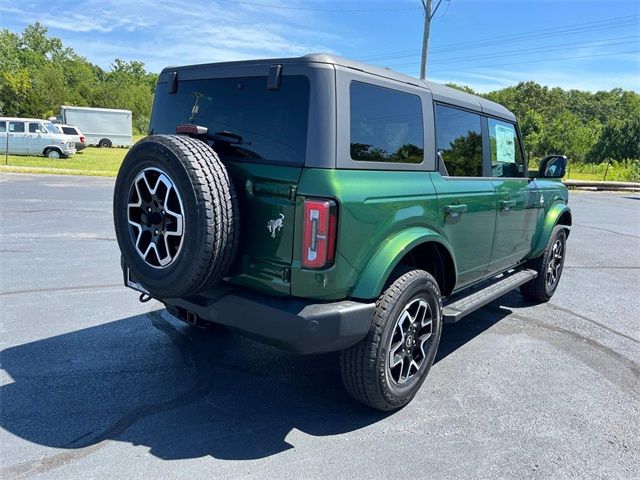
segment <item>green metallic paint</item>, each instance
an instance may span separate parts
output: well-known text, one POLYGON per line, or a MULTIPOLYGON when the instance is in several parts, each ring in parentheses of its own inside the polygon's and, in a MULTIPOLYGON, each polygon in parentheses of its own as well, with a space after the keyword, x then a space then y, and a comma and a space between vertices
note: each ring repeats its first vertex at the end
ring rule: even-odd
POLYGON ((411 249, 426 242, 437 242, 450 253, 457 271, 455 292, 496 272, 500 268, 540 254, 560 216, 567 210, 567 190, 559 180, 537 179, 530 184, 525 180, 444 177, 435 172, 321 169, 228 162, 228 167, 237 189, 242 213, 242 241, 237 261, 229 281, 277 296, 291 295, 310 299, 337 300, 349 297, 369 299, 378 297, 391 271, 411 249), (337 248, 334 264, 325 270, 308 270, 300 267, 304 197, 333 198, 338 204, 337 248), (279 217, 284 215, 282 228, 272 238, 266 223, 279 217), (515 206, 508 212, 500 212, 500 199, 515 199, 515 206), (494 247, 494 233, 499 239, 494 247))
POLYGON ((403 257, 414 248, 424 243, 435 242, 445 247, 454 260, 455 266, 455 259, 450 245, 436 232, 426 227, 412 227, 397 233, 385 241, 374 255, 360 276, 357 284, 352 293, 354 298, 371 299, 379 296, 387 279, 403 257))
POLYGON ((529 255, 533 241, 536 236, 539 215, 541 209, 540 196, 537 185, 533 182, 526 178, 494 178, 492 182, 496 190, 497 206, 495 234, 490 262, 485 277, 489 277, 515 264, 519 263, 529 255))
POLYGON ((545 179, 542 178, 534 180, 544 201, 544 207, 543 214, 539 216, 539 219, 532 245, 531 252, 528 258, 535 258, 543 252, 549 240, 553 229, 561 217, 566 212, 572 213, 568 204, 568 188, 558 179, 545 179))
POLYGON ((456 255, 457 278, 456 287, 458 289, 479 280, 486 274, 488 265, 490 261, 495 232, 497 204, 495 189, 491 179, 485 178, 463 177, 444 177, 438 173, 433 173, 432 178, 434 189, 437 193, 438 203, 438 228, 442 235, 450 244, 456 255), (456 207, 462 207, 462 211, 455 211, 456 207))
POLYGON ((237 192, 241 215, 241 241, 238 255, 230 280, 234 284, 256 289, 266 293, 277 295, 291 295, 289 278, 294 246, 295 212, 295 191, 302 171, 302 167, 282 166, 278 165, 227 161, 226 165, 237 192), (278 229, 273 236, 267 226, 269 220, 282 220, 282 228, 278 229))

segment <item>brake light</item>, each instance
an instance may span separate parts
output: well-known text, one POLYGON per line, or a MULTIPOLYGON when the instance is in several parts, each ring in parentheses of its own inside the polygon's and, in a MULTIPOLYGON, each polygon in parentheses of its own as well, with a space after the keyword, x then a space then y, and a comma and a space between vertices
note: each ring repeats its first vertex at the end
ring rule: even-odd
POLYGON ((80 136, 80 143, 84 143, 85 142, 85 138, 84 136, 80 136))
POLYGON ((303 268, 314 269, 321 269, 326 268, 332 265, 335 257, 337 216, 337 205, 333 200, 317 199, 306 199, 304 203, 303 241, 301 258, 303 268))

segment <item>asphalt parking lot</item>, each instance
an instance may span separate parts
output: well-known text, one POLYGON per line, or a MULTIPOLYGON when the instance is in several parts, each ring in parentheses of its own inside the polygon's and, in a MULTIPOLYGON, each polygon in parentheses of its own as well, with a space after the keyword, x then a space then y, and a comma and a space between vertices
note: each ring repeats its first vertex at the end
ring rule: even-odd
POLYGON ((440 352, 427 382, 410 406, 390 415, 366 409, 349 398, 340 384, 335 354, 299 358, 226 331, 202 331, 177 322, 154 302, 140 304, 135 293, 122 287, 118 250, 111 221, 112 180, 104 178, 0 174, 0 363, 0 478, 279 478, 640 478, 640 194, 571 193, 574 221, 563 278, 555 297, 546 305, 530 306, 516 291, 444 330, 440 352))

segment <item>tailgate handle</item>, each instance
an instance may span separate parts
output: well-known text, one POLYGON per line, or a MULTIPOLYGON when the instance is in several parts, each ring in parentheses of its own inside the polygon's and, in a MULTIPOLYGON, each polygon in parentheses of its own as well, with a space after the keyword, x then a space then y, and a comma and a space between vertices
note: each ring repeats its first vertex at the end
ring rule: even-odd
POLYGON ((444 209, 445 214, 448 215, 456 215, 467 212, 467 205, 465 204, 453 204, 451 205, 447 205, 444 209))
POLYGON ((499 202, 501 211, 502 210, 507 210, 507 211, 516 206, 516 201, 514 200, 509 199, 507 200, 502 200, 499 202))

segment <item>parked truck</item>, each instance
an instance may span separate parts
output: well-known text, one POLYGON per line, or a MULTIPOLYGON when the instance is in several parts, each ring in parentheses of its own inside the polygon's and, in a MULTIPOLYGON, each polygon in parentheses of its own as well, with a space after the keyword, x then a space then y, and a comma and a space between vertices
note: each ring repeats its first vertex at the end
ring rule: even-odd
POLYGON ((106 148, 117 146, 129 147, 133 144, 132 135, 132 112, 127 110, 100 108, 69 106, 61 106, 59 119, 59 123, 71 125, 78 127, 85 134, 87 144, 106 148))

